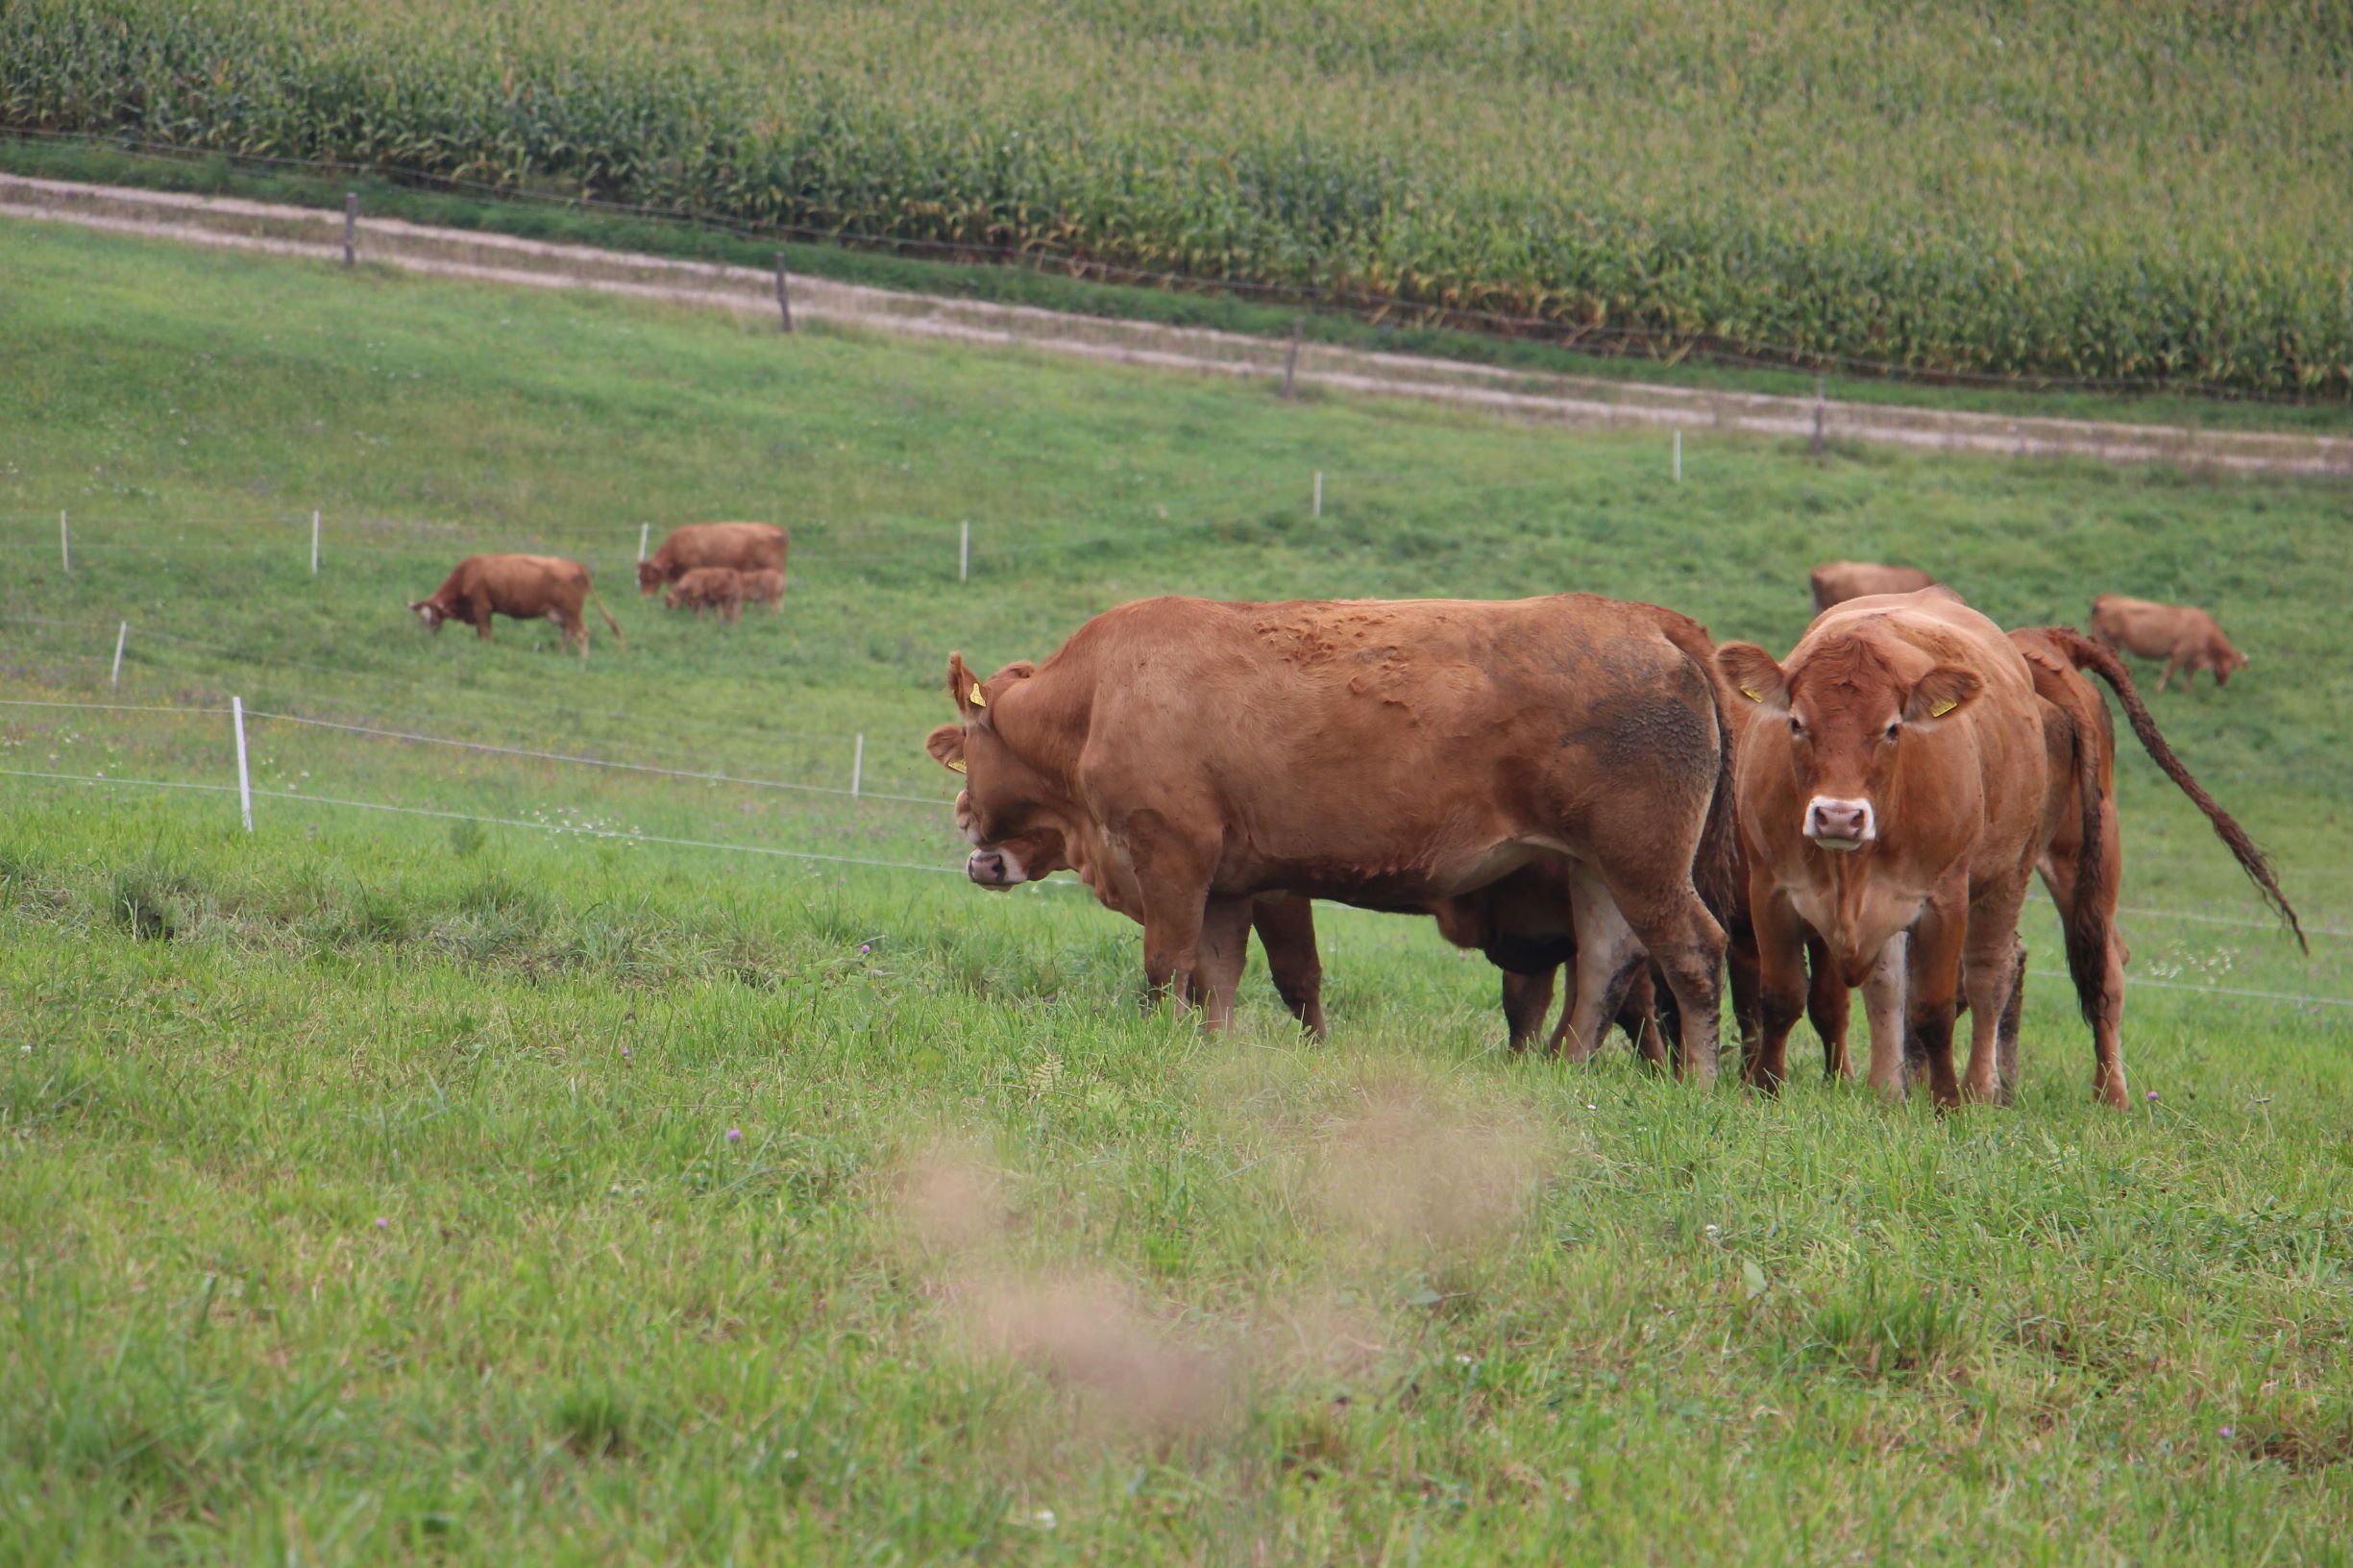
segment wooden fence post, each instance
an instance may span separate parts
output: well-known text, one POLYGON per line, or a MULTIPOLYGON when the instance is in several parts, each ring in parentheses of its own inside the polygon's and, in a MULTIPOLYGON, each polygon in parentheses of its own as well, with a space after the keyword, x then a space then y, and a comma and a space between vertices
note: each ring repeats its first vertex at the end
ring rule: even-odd
POLYGON ((1294 395, 1294 380, 1299 357, 1304 328, 1304 315, 1295 319, 1284 373, 1282 391, 1283 398, 1289 401, 1294 395))
POLYGON ((794 328, 789 298, 785 253, 780 251, 775 254, 775 286, 781 320, 781 331, 787 334, 793 333, 794 328))
POLYGON ((352 268, 355 263, 355 244, 358 197, 356 192, 347 192, 345 199, 344 217, 343 255, 345 268, 352 268))
POLYGON ((1815 405, 1812 443, 1812 454, 1818 459, 1822 457, 1825 448, 1825 404, 1826 377, 1817 376, 1817 397, 1815 405))

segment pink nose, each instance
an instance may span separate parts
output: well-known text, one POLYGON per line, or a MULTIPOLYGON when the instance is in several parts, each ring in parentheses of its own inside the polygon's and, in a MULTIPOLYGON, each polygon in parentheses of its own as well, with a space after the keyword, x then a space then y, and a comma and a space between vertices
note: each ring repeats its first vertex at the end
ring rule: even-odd
POLYGON ((1817 799, 1811 804, 1807 830, 1808 836, 1820 839, 1861 840, 1870 822, 1870 807, 1864 802, 1817 799))
POLYGON ((967 870, 969 880, 984 887, 1004 887, 1008 881, 1007 862, 1002 853, 996 850, 975 849, 968 858, 967 870))

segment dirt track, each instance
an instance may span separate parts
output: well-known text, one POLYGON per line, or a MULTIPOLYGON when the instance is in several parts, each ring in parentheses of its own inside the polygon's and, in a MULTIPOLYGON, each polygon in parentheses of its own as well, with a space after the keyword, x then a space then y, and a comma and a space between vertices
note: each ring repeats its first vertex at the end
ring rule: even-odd
MULTIPOLYGON (((1295 376, 1302 385, 1491 408, 1519 417, 1582 425, 1633 425, 1780 437, 1811 436, 1818 410, 1812 400, 1506 370, 1465 362, 1310 344, 1302 348, 1295 376)), ((877 289, 795 274, 787 279, 795 318, 914 335, 998 345, 1182 372, 1280 378, 1289 346, 1280 340, 877 289)), ((1832 402, 1819 405, 1826 438, 2007 456, 2070 456, 2288 474, 2353 476, 2353 438, 2226 431, 1832 402)), ((536 287, 590 289, 764 315, 776 311, 774 273, 373 219, 360 220, 356 250, 365 262, 427 274, 536 287)), ((311 208, 0 175, 0 215, 312 259, 342 260, 342 215, 311 208)))

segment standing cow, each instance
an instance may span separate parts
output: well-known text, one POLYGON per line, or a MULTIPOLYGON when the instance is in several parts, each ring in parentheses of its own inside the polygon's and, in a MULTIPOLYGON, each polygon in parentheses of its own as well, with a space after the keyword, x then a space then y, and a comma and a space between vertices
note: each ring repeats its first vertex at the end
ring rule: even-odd
POLYGON ((933 733, 931 748, 966 764, 975 855, 1043 827, 1099 833, 1106 859, 1137 889, 1150 992, 1198 992, 1213 1027, 1228 1014, 1253 898, 1281 891, 1387 909, 1419 908, 1479 891, 1528 865, 1566 867, 1579 982, 1568 1049, 1581 1060, 1617 1011, 1647 950, 1678 1000, 1684 1072, 1712 1076, 1724 936, 1693 884, 1729 862, 1728 745, 1704 633, 1672 612, 1578 595, 1503 603, 1458 601, 1228 603, 1167 598, 1125 605, 1090 621, 1044 665, 1015 664, 981 682, 952 654, 948 678, 960 722, 933 733))
MULTIPOLYGON (((1728 645, 1718 655, 1725 675, 1760 710, 1738 766, 1739 821, 1750 858, 1750 905, 1759 946, 1763 1036, 1750 1077, 1765 1088, 1778 1081, 1805 983, 1800 953, 1811 934, 1848 985, 1864 985, 1875 1004, 1900 995, 1903 1042, 1875 1016, 1870 1081, 1884 1092, 1901 1092, 1903 1058, 1924 1066, 1939 1105, 1998 1097, 2000 1033, 2015 1024, 2019 915, 2030 874, 2040 867, 2067 926, 2070 968, 2096 1036, 2096 1093, 2120 1109, 2126 1098, 2111 986, 2120 986, 2121 950, 2112 932, 2118 860, 2104 706, 2095 717, 2050 657, 2038 657, 1946 594, 1924 592, 1860 599, 1819 617, 1784 665, 1752 645, 1728 645), (1973 1036, 1965 1079, 1956 1077, 1951 1038, 1957 1007, 1966 997, 1973 1036)), ((2259 853, 2180 769, 2132 697, 2136 733, 2199 804, 2267 895, 2294 920, 2259 853)), ((2048 640, 2071 663, 2099 654, 2098 673, 2127 694, 2122 669, 2085 639, 2048 640)))
POLYGON ((2212 671, 2218 688, 2226 685, 2232 674, 2252 661, 2232 645, 2209 611, 2106 594, 2096 597, 2091 610, 2092 634, 2112 652, 2120 649, 2145 658, 2168 660, 2156 689, 2161 695, 2176 673, 2181 673, 2187 689, 2197 671, 2212 671))
POLYGON ((650 557, 637 564, 641 597, 649 597, 696 568, 724 568, 745 573, 766 570, 783 574, 790 540, 788 531, 772 524, 730 522, 683 526, 672 531, 650 557))
POLYGON ((1909 593, 1941 585, 1929 574, 1915 568, 1839 560, 1813 568, 1809 580, 1817 614, 1844 601, 1866 596, 1909 593))
POLYGON ((593 600, 620 646, 626 647, 622 632, 594 592, 588 570, 578 561, 559 557, 515 554, 467 556, 430 597, 408 604, 428 628, 437 634, 447 619, 474 625, 480 641, 489 641, 493 614, 525 621, 546 619, 555 624, 567 642, 575 642, 583 660, 589 652, 589 634, 583 615, 584 602, 593 600))

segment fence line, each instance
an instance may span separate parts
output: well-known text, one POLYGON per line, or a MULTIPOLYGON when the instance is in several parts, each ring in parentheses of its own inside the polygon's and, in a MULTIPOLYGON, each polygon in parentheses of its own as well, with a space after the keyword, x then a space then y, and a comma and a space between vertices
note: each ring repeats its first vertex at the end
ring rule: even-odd
MULTIPOLYGON (((561 763, 741 787, 774 789, 863 800, 870 799, 940 809, 951 808, 953 800, 866 790, 859 781, 849 789, 640 763, 398 730, 248 707, 245 718, 525 759, 561 763)), ((206 717, 229 716, 231 708, 73 701, 53 699, 0 698, 0 707, 109 712, 156 713, 206 717)), ((2256 930, 2272 930, 2277 921, 2187 911, 2119 905, 2118 914, 2138 919, 2173 920, 2256 930)), ((2353 927, 2309 926, 2306 934, 2341 939, 2353 938, 2353 927)), ((864 735, 852 737, 853 777, 862 771, 864 735)), ((2037 894, 2029 907, 2050 909, 2047 897, 2037 894)))
POLYGON ((778 789, 920 805, 937 809, 952 807, 952 799, 906 796, 868 790, 839 788, 687 770, 433 736, 255 709, 246 709, 249 718, 300 724, 352 733, 537 760, 626 771, 669 777, 751 787, 778 789))
MULTIPOLYGON (((561 838, 581 838, 763 855, 811 862, 961 875, 964 868, 882 860, 721 841, 706 841, 635 832, 619 832, 461 812, 256 788, 251 796, 297 803, 331 806, 534 830, 561 838)), ((0 776, 61 782, 194 791, 233 795, 240 794, 237 786, 0 769, 0 776)))
MULTIPOLYGON (((747 853, 814 863, 951 875, 963 875, 963 869, 664 835, 588 829, 488 815, 255 788, 253 796, 301 804, 319 805, 533 830, 557 839, 592 839, 723 852, 747 853)), ((2353 999, 2243 988, 2203 986, 2127 976, 2126 985, 2215 995, 2277 1001, 2297 1005, 2353 1008, 2353 999)), ((127 787, 187 790, 218 794, 237 795, 237 786, 0 769, 0 777, 127 787)))
POLYGON ((22 698, 0 698, 0 706, 46 709, 68 709, 117 712, 164 713, 187 715, 226 715, 232 711, 228 708, 68 701, 22 698))

